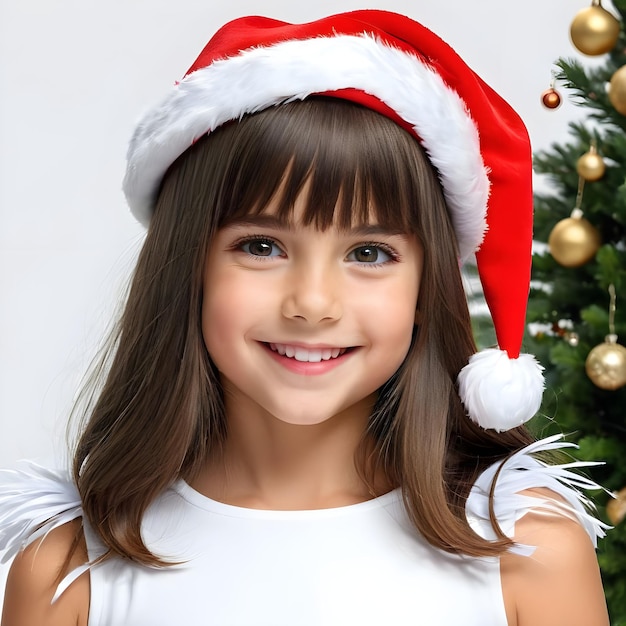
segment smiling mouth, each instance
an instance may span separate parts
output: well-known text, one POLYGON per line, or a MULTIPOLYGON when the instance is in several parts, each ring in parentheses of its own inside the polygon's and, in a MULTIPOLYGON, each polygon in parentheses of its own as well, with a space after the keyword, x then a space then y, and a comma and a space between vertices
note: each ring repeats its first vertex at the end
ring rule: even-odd
POLYGON ((298 346, 294 346, 286 344, 274 343, 266 343, 266 345, 274 352, 286 357, 295 359, 296 361, 313 363, 335 359, 347 352, 350 348, 329 348, 309 349, 298 346))

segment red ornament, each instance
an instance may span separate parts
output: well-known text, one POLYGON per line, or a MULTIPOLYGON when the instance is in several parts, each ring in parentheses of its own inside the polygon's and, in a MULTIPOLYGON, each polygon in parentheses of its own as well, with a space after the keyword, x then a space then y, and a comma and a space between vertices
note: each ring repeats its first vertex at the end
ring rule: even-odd
POLYGON ((561 97, 559 93, 555 89, 551 87, 542 93, 541 98, 542 103, 546 108, 551 109, 555 109, 559 107, 561 103, 561 97))

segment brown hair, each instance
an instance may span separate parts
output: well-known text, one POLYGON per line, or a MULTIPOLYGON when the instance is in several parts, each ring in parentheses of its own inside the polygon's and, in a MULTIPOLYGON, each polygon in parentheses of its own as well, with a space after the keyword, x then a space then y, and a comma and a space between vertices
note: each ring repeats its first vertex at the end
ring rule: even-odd
MULTIPOLYGON (((479 472, 532 440, 523 428, 499 435, 476 427, 466 416, 455 389, 456 375, 475 349, 458 263, 455 239, 437 176, 416 140, 390 120, 367 109, 333 98, 312 98, 303 102, 280 105, 226 125, 191 146, 170 168, 162 184, 149 230, 137 263, 126 306, 110 344, 108 355, 95 374, 103 382, 85 398, 85 424, 74 455, 74 474, 83 502, 84 514, 112 553, 151 565, 163 564, 144 544, 139 530, 147 506, 176 479, 193 477, 205 459, 223 443, 227 431, 219 379, 203 343, 200 319, 204 262, 216 229, 243 215, 262 212, 270 199, 279 195, 278 215, 287 219, 299 192, 309 183, 304 221, 323 229, 334 223, 345 225, 368 221, 373 209, 379 223, 417 234, 424 248, 424 264, 418 303, 420 322, 409 353, 399 371, 383 387, 367 433, 376 441, 375 461, 383 466, 391 483, 402 486, 409 517, 429 543, 450 552, 478 555, 496 555, 511 543, 501 533, 499 542, 484 541, 471 530, 464 515, 464 502, 479 472)), ((370 466, 361 454, 358 464, 366 482, 370 466)))

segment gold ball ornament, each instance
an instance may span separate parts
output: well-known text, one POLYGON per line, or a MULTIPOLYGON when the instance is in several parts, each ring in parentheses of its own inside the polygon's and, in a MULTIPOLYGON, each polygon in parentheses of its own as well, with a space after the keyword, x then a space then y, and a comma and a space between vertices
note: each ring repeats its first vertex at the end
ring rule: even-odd
POLYGON ((555 109, 560 106, 562 101, 561 96, 557 90, 551 87, 543 92, 541 95, 541 101, 544 107, 551 109, 555 109))
POLYGON ((626 65, 624 65, 614 73, 610 81, 608 97, 613 107, 622 115, 626 115, 626 65))
POLYGON ((600 55, 610 51, 616 45, 620 30, 620 23, 615 17, 601 6, 600 0, 594 0, 591 6, 580 10, 576 15, 570 26, 570 35, 572 42, 577 49, 584 54, 592 56, 600 55))
POLYGON ((603 177, 606 169, 605 163, 602 157, 598 154, 593 146, 589 151, 581 156, 578 160, 576 166, 577 173, 586 181, 591 182, 596 181, 603 177))
POLYGON ((626 384, 626 348, 617 343, 617 336, 613 334, 606 336, 605 342, 593 348, 589 353, 586 360, 585 367, 587 374, 594 384, 602 389, 609 390, 614 390, 626 384))
POLYGON ((618 525, 626 516, 626 486, 619 491, 613 494, 615 497, 608 502, 606 508, 607 515, 612 525, 618 525))
POLYGON ((575 211, 571 217, 559 221, 554 227, 549 236, 548 243, 550 253, 559 264, 565 267, 578 267, 590 261, 596 254, 601 244, 600 236, 596 228, 587 220, 575 211))

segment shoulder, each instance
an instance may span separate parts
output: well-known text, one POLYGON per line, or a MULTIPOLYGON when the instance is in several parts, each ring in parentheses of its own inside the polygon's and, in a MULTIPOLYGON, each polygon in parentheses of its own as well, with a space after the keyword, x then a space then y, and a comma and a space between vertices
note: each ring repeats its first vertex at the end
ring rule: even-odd
POLYGON ((89 576, 85 573, 74 582, 59 599, 52 603, 57 587, 64 576, 87 561, 87 551, 82 531, 81 521, 77 519, 53 529, 42 539, 35 541, 16 555, 11 567, 7 582, 2 620, 3 626, 31 626, 35 624, 42 626, 85 626, 87 622, 89 603, 89 576))
POLYGON ((521 495, 538 500, 538 508, 532 508, 515 523, 514 537, 515 543, 535 546, 534 552, 529 556, 509 552, 501 558, 502 587, 511 626, 608 626, 608 616, 594 547, 589 535, 575 516, 566 514, 560 507, 563 501, 561 497, 548 489, 526 489, 521 495), (556 507, 545 508, 545 502, 553 502, 556 507))

